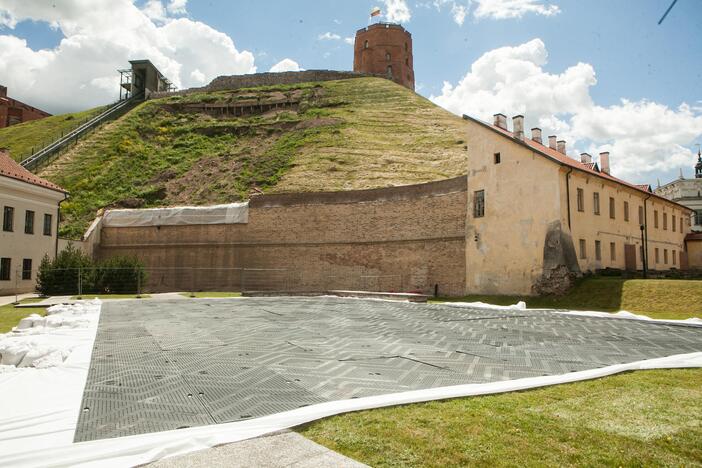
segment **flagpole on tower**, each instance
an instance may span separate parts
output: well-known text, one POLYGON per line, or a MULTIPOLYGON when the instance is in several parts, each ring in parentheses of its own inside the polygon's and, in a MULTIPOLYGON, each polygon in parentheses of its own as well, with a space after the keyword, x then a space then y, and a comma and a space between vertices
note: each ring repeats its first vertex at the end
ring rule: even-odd
POLYGON ((369 20, 369 25, 373 23, 373 18, 377 18, 379 23, 381 14, 381 10, 380 8, 376 6, 371 10, 369 20))

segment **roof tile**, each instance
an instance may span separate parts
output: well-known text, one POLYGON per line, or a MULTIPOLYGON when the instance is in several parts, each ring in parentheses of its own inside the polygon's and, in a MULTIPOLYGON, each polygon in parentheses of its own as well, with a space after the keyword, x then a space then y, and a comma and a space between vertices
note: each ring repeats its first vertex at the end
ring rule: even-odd
POLYGON ((63 193, 67 193, 65 190, 57 185, 37 176, 23 167, 12 159, 7 152, 0 151, 0 176, 4 176, 25 182, 27 183, 63 193))

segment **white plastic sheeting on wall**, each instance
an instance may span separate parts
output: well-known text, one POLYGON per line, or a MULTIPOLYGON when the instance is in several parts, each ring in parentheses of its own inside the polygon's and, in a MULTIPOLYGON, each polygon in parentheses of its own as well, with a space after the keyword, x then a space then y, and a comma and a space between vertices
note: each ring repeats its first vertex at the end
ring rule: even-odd
POLYGON ((103 227, 132 227, 182 225, 231 224, 248 223, 248 202, 206 206, 189 206, 162 208, 140 209, 125 209, 109 210, 105 212, 102 223, 103 227))

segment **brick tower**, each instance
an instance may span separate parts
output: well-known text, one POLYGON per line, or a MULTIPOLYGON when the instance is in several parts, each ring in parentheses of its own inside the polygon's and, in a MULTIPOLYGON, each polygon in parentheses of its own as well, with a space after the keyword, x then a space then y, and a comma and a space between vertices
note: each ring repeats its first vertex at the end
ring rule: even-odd
POLYGON ((377 23, 358 30, 355 37, 353 71, 386 76, 397 83, 414 90, 415 83, 413 67, 412 44, 411 34, 398 24, 384 23, 377 23))

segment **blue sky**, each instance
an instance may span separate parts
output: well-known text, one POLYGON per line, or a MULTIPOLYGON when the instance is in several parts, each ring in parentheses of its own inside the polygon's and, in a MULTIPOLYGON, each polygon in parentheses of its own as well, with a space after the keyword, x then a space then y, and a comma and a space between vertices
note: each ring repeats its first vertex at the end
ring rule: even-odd
POLYGON ((219 74, 265 71, 286 58, 305 68, 351 69, 353 47, 344 40, 368 23, 368 12, 377 4, 385 14, 383 19, 401 22, 413 35, 417 91, 455 113, 469 113, 488 120, 491 113, 526 113, 528 125, 538 125, 569 140, 569 152, 612 150, 614 168, 638 183, 674 177, 681 166, 689 176, 696 142, 702 143, 702 0, 679 0, 661 26, 656 24, 672 0, 376 0, 372 1, 192 0, 56 0, 52 1, 0 0, 0 60, 5 37, 8 66, 0 64, 0 82, 9 85, 11 95, 57 113, 74 110, 114 100, 113 70, 126 65, 127 58, 151 58, 168 75, 173 74, 183 87, 204 84, 219 74), (46 93, 52 86, 57 88, 50 98, 46 93), (333 39, 319 39, 328 32, 333 39))

